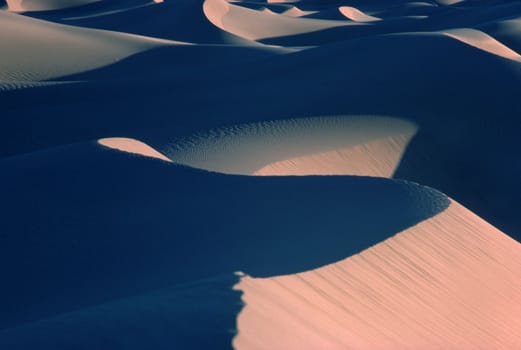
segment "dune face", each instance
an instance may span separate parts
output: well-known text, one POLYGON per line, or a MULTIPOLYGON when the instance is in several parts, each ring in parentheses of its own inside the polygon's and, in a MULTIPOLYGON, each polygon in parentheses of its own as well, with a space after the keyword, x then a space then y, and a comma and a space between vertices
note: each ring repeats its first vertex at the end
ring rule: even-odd
POLYGON ((446 196, 429 188, 402 181, 363 177, 277 177, 233 176, 201 171, 147 157, 140 157, 92 143, 57 148, 2 160, 0 178, 2 185, 3 219, 0 223, 0 271, 8 288, 0 289, 0 296, 12 303, 4 305, 0 320, 1 328, 10 328, 56 317, 70 311, 84 309, 137 295, 147 295, 160 289, 240 271, 256 277, 269 277, 306 271, 342 260, 444 210, 448 204, 446 196), (46 205, 49 197, 58 205, 46 205), (10 262, 17 262, 17 268, 12 270, 10 262), (26 195, 19 196, 24 187, 26 195))
POLYGON ((53 10, 72 7, 98 2, 103 0, 7 0, 8 8, 11 11, 42 11, 53 10))
POLYGON ((0 350, 278 349, 402 349, 509 350, 521 348, 521 224, 518 207, 521 196, 521 103, 521 2, 517 0, 437 0, 433 1, 373 0, 110 0, 0 0, 0 350))
POLYGON ((294 17, 300 17, 313 14, 319 12, 317 11, 304 11, 295 6, 293 6, 283 12, 282 14, 287 16, 294 17))
POLYGON ((142 37, 121 33, 103 31, 64 26, 29 18, 15 14, 0 11, 0 49, 2 53, 0 60, 0 81, 11 82, 22 81, 37 81, 55 78, 80 72, 111 64, 133 54, 161 46, 176 43, 155 39, 142 37))
POLYGON ((514 349, 521 343, 521 336, 517 330, 521 328, 521 283, 519 279, 521 272, 521 245, 456 203, 452 202, 449 208, 436 216, 404 231, 393 237, 341 262, 301 274, 263 279, 243 277, 235 288, 244 292, 242 298, 246 305, 238 317, 238 334, 234 339, 234 348, 239 349, 299 349, 306 348, 323 349, 396 349, 401 348, 434 349, 514 349))
POLYGON ((408 143, 416 131, 416 126, 412 123, 397 118, 344 116, 346 117, 322 117, 293 120, 284 120, 235 126, 205 132, 181 139, 168 147, 165 154, 175 162, 198 168, 230 174, 259 175, 358 175, 391 177, 398 164, 408 143))
POLYGON ((339 8, 339 10, 346 18, 356 22, 370 22, 382 20, 380 18, 368 15, 355 8, 346 6, 343 6, 339 8))
POLYGON ((486 34, 477 30, 469 29, 454 29, 443 33, 444 34, 466 44, 484 51, 516 62, 521 62, 521 57, 518 53, 486 34))
POLYGON ((349 25, 348 22, 324 20, 306 19, 294 18, 277 14, 272 12, 258 11, 243 7, 234 3, 230 3, 226 0, 205 0, 203 9, 209 21, 218 27, 225 31, 246 39, 253 40, 306 33, 341 26, 349 25))
POLYGON ((141 141, 136 140, 127 138, 104 138, 97 141, 102 145, 114 149, 130 153, 141 155, 147 157, 155 158, 167 161, 171 160, 165 156, 141 141))

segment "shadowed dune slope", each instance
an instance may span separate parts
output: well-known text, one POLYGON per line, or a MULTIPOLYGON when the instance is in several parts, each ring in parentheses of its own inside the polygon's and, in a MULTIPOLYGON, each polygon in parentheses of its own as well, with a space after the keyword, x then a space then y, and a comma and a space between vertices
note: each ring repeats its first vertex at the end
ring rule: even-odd
MULTIPOLYGON (((93 79, 92 83, 38 88, 38 95, 28 90, 11 91, 2 95, 5 114, 4 127, 0 129, 0 148, 3 155, 12 155, 47 147, 103 137, 122 136, 140 140, 162 152, 173 141, 201 132, 226 126, 287 118, 300 118, 312 115, 392 115, 407 119, 419 126, 419 131, 407 149, 395 175, 440 189, 515 238, 520 238, 521 227, 517 222, 516 199, 521 190, 517 181, 521 168, 511 164, 520 145, 517 134, 520 124, 515 116, 521 112, 517 97, 521 92, 521 77, 518 63, 484 51, 439 33, 390 35, 359 39, 290 54, 257 55, 247 62, 222 59, 209 67, 203 48, 191 46, 168 48, 168 53, 157 51, 144 53, 105 69, 74 77, 82 81, 93 79), (168 62, 181 58, 185 48, 199 52, 176 66, 168 62), (34 107, 44 118, 34 118, 34 107), (483 67, 477 75, 474 67, 483 67), (194 70, 201 74, 194 79, 194 70)), ((242 57, 244 51, 237 50, 237 56, 242 57)), ((221 47, 223 54, 229 49, 221 47)))
POLYGON ((236 334, 236 317, 242 306, 240 298, 241 293, 232 289, 240 277, 229 274, 167 288, 141 295, 61 314, 17 327, 0 330, 0 345, 3 349, 18 350, 66 350, 84 348, 123 350, 138 350, 146 348, 163 349, 181 348, 186 349, 232 349, 232 337, 236 334))
POLYGON ((52 20, 62 23, 101 29, 112 30, 187 42, 220 44, 232 42, 239 38, 213 25, 206 17, 203 11, 203 0, 168 0, 161 3, 153 3, 149 1, 142 1, 131 6, 124 3, 117 3, 107 2, 102 9, 86 9, 79 14, 73 13, 51 15, 52 20))
POLYGON ((5 159, 1 163, 2 209, 0 258, 4 287, 0 292, 2 299, 12 301, 4 307, 0 324, 4 327, 18 325, 25 322, 183 282, 239 270, 258 277, 301 272, 341 260, 444 210, 449 200, 436 191, 409 183, 375 178, 353 177, 252 177, 221 175, 178 166, 159 160, 114 150, 93 143, 71 146, 5 159), (10 268, 16 262, 17 270, 10 268))

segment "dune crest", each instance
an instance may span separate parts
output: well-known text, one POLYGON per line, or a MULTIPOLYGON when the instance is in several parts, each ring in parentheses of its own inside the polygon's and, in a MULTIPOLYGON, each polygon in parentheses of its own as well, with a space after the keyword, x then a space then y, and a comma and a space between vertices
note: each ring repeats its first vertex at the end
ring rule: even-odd
POLYGON ((244 293, 242 298, 246 305, 238 317, 238 333, 233 342, 236 349, 300 349, 304 348, 329 349, 359 348, 364 349, 390 349, 401 348, 434 349, 446 348, 459 349, 512 349, 521 343, 521 334, 515 330, 521 329, 521 280, 521 245, 456 202, 452 202, 448 209, 434 217, 420 223, 358 254, 337 263, 308 272, 265 279, 245 277, 234 287, 244 293))
POLYGON ((104 146, 122 151, 160 159, 197 168, 224 173, 261 176, 316 175, 346 175, 392 177, 409 142, 416 132, 416 126, 403 120, 380 117, 362 117, 342 118, 331 117, 329 118, 310 118, 298 120, 288 120, 239 126, 210 131, 206 134, 196 135, 169 146, 164 154, 138 140, 129 138, 105 138, 97 141, 104 146), (302 143, 301 139, 309 139, 307 146, 302 143))
POLYGON ((241 125, 213 130, 185 138, 174 143, 164 153, 175 162, 198 168, 230 174, 261 175, 310 175, 315 174, 328 175, 343 174, 391 177, 396 168, 408 143, 416 131, 416 126, 408 121, 386 117, 325 117, 294 119, 241 125))
POLYGON ((369 15, 366 14, 356 8, 347 6, 341 6, 340 8, 339 6, 339 11, 347 18, 353 21, 358 22, 370 22, 379 21, 382 19, 380 18, 369 15))
POLYGON ((63 25, 39 20, 1 10, 0 18, 0 79, 7 82, 18 81, 37 81, 51 79, 81 72, 108 65, 134 54, 161 46, 183 44, 177 42, 146 37, 130 34, 83 28, 63 25))
POLYGON ((255 40, 300 34, 341 26, 350 25, 349 22, 330 20, 300 18, 287 16, 271 12, 259 11, 237 5, 236 3, 230 3, 225 0, 205 0, 203 6, 203 10, 209 21, 219 28, 225 31, 249 40, 255 40))
POLYGON ((461 29, 453 29, 445 31, 444 34, 452 38, 479 49, 486 52, 511 60, 518 62, 521 62, 521 55, 487 34, 478 30, 466 28, 461 29))
POLYGON ((312 14, 318 13, 320 11, 304 11, 299 8, 295 6, 291 6, 291 7, 283 12, 282 13, 283 15, 293 17, 300 17, 312 14))
POLYGON ((164 155, 159 152, 145 143, 134 139, 128 138, 122 138, 115 137, 111 138, 107 138, 99 139, 98 143, 106 147, 126 152, 159 159, 170 162, 172 161, 164 155))

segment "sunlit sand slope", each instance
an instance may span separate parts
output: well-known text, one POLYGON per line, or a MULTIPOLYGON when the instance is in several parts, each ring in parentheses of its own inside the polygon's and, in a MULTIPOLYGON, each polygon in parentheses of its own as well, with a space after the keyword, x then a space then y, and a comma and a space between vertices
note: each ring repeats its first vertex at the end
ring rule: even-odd
POLYGON ((246 305, 238 318, 238 334, 233 342, 236 349, 426 349, 514 349, 521 345, 521 281, 521 245, 455 202, 444 212, 341 262, 300 274, 264 279, 244 277, 236 288, 244 292, 243 299, 246 305))

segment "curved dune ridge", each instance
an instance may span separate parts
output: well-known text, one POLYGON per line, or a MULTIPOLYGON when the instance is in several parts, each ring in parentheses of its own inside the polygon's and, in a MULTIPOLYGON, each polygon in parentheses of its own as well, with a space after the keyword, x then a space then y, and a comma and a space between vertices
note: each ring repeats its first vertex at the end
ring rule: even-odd
POLYGON ((453 29, 442 32, 443 34, 462 42, 466 44, 492 54, 517 62, 521 62, 521 56, 516 52, 487 34, 478 30, 466 28, 460 29, 453 29))
POLYGON ((0 276, 0 349, 106 349, 114 350, 173 349, 400 349, 521 350, 521 223, 517 209, 521 195, 521 120, 521 2, 517 0, 352 1, 252 0, 0 0, 0 276))
POLYGON ((107 138, 99 139, 98 143, 106 147, 114 149, 147 157, 155 158, 170 162, 172 161, 164 155, 159 152, 148 145, 140 141, 134 139, 128 138, 121 138, 115 137, 113 138, 107 138))
POLYGON ((370 22, 379 21, 382 19, 377 17, 376 17, 369 15, 368 15, 357 9, 353 7, 345 6, 340 6, 339 9, 340 13, 350 20, 357 22, 370 22))
MULTIPOLYGON (((366 177, 263 177, 222 175, 140 157, 131 156, 88 142, 50 149, 4 160, 0 164, 0 177, 11 186, 2 190, 2 200, 11 204, 3 210, 5 219, 0 221, 0 231, 5 232, 0 247, 0 271, 11 288, 0 289, 0 297, 13 302, 4 308, 0 318, 0 327, 10 327, 107 302, 177 284, 241 270, 258 277, 268 277, 307 271, 344 259, 444 210, 448 204, 448 198, 437 191, 405 181, 366 177), (25 287, 39 285, 32 293, 21 293, 25 287), (22 190, 31 195, 32 201, 28 207, 26 196, 19 196, 22 190), (9 261, 20 262, 14 275, 9 261), (51 196, 58 206, 45 205, 51 196), (93 293, 90 286, 104 286, 93 293), (41 261, 46 261, 45 270, 41 269, 41 261), (23 278, 24 284, 13 283, 23 278), (32 234, 35 226, 40 234, 32 234)), ((200 320, 200 315, 188 304, 192 317, 200 320)), ((5 344, 0 333, 0 349, 5 344)), ((197 322, 189 328, 197 328, 197 322)))
POLYGON ((390 177, 398 165, 405 148, 417 129, 413 123, 396 118, 367 116, 365 117, 323 117, 282 120, 241 125, 211 130, 176 141, 163 152, 175 162, 198 168, 230 174, 261 175, 338 175, 342 174, 390 177))
POLYGON ((291 6, 291 7, 283 12, 282 13, 283 15, 293 17, 300 17, 309 15, 314 14, 320 12, 318 11, 306 11, 302 10, 296 6, 291 6))
POLYGON ((210 22, 221 29, 225 31, 249 40, 255 40, 299 34, 312 32, 334 27, 350 25, 348 21, 340 21, 316 19, 301 18, 286 16, 268 11, 259 11, 240 6, 240 3, 230 3, 226 0, 205 0, 203 6, 204 13, 210 22))
POLYGON ((0 11, 0 74, 0 81, 12 82, 17 81, 38 81, 60 77, 81 72, 108 65, 134 54, 165 45, 178 45, 182 43, 121 33, 67 26, 34 19, 16 14, 0 11))
POLYGON ((97 2, 104 0, 6 0, 9 10, 18 12, 29 11, 44 11, 61 9, 79 6, 97 2))
POLYGON ((502 20, 495 22, 487 23, 477 28, 487 33, 506 46, 517 52, 521 52, 521 17, 517 17, 517 18, 502 20))
POLYGON ((246 276, 234 287, 244 293, 242 297, 245 306, 238 317, 238 332, 233 342, 235 349, 390 349, 406 348, 417 349, 515 349, 521 344, 521 279, 521 245, 478 217, 455 201, 447 210, 362 252, 337 263, 300 274, 261 279, 246 276))

